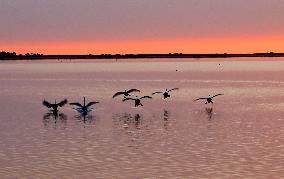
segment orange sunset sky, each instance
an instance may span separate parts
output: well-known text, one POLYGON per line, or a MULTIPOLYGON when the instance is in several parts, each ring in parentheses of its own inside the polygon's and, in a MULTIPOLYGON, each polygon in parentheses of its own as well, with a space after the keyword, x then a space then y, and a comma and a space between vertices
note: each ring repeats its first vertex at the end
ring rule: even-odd
POLYGON ((252 0, 248 1, 242 0, 235 1, 231 0, 149 0, 84 0, 80 1, 74 0, 55 0, 51 1, 45 0, 0 0, 0 21, 1 25, 0 32, 0 51, 14 51, 18 53, 26 53, 30 52, 48 54, 84 54, 119 53, 123 54, 132 53, 232 53, 279 52, 284 52, 284 1, 278 0, 252 0))

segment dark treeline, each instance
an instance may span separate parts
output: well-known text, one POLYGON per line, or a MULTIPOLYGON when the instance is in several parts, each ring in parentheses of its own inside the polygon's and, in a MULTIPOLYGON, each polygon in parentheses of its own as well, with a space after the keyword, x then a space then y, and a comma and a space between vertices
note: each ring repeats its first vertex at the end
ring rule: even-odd
POLYGON ((24 54, 19 54, 18 56, 16 52, 9 52, 1 51, 0 54, 0 59, 20 59, 33 58, 37 58, 45 56, 43 54, 35 53, 27 53, 23 55, 24 54))
POLYGON ((45 55, 37 53, 28 53, 23 55, 21 54, 18 55, 14 52, 7 52, 3 51, 1 52, 0 53, 0 60, 24 60, 29 59, 33 60, 50 59, 55 59, 59 60, 68 59, 131 59, 152 58, 205 58, 223 58, 244 57, 284 57, 284 53, 277 53, 271 52, 263 53, 241 54, 229 54, 225 53, 221 54, 187 54, 179 53, 157 54, 105 54, 95 55, 91 54, 85 55, 45 55))
POLYGON ((17 57, 17 56, 16 52, 7 52, 4 51, 0 52, 0 58, 10 58, 17 57))

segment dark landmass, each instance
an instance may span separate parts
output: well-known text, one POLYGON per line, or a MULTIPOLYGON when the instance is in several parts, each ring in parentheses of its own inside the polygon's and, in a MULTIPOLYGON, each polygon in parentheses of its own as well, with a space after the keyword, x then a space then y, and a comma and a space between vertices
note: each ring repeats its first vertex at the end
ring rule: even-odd
POLYGON ((262 53, 242 54, 226 54, 228 53, 220 54, 186 54, 180 53, 158 54, 105 54, 95 55, 91 54, 87 55, 46 55, 35 53, 28 53, 24 55, 20 54, 18 55, 14 52, 6 52, 2 51, 4 52, 0 52, 0 60, 36 60, 53 59, 57 60, 72 59, 132 59, 153 58, 192 58, 196 59, 203 58, 224 58, 245 57, 284 57, 284 53, 276 53, 272 52, 266 53, 262 53))
POLYGON ((43 54, 33 53, 28 53, 24 55, 21 54, 17 55, 16 52, 7 52, 3 51, 1 52, 0 53, 0 60, 13 60, 28 59, 35 58, 36 60, 36 58, 40 59, 44 59, 45 58, 41 58, 45 56, 43 54))

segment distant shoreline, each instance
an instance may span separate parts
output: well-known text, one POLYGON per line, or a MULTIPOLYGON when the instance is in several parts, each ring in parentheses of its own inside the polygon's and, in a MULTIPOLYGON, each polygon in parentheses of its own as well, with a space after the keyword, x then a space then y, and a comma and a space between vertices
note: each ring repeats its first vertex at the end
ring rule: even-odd
POLYGON ((228 53, 220 54, 184 54, 180 53, 158 54, 109 54, 91 55, 93 54, 85 55, 48 55, 32 56, 34 55, 28 56, 4 57, 0 57, 0 60, 41 60, 52 59, 56 60, 75 59, 140 59, 163 58, 190 58, 194 59, 207 58, 234 58, 239 57, 237 58, 244 57, 284 57, 284 53, 275 53, 271 52, 269 53, 264 53, 242 54, 226 54, 228 53))

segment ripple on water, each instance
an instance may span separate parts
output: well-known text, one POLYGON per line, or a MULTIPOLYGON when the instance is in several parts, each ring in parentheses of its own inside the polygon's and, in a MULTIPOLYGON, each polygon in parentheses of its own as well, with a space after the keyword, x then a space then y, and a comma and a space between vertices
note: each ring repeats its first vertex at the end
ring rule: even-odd
MULTIPOLYGON (((76 69, 80 76, 72 75, 70 68, 65 75, 56 70, 60 64, 55 63, 56 67, 49 73, 43 65, 44 73, 27 66, 19 66, 23 71, 15 71, 12 76, 10 71, 0 71, 3 83, 0 87, 0 112, 1 116, 0 135, 0 178, 160 178, 284 178, 284 143, 283 106, 281 94, 283 87, 283 83, 269 82, 271 72, 267 72, 262 84, 257 84, 259 73, 244 72, 240 78, 246 78, 236 80, 233 72, 227 71, 223 74, 208 73, 204 71, 196 73, 189 71, 192 67, 178 75, 168 72, 165 66, 162 72, 144 73, 142 69, 137 75, 138 82, 134 77, 129 78, 123 73, 107 73, 93 72, 93 68, 98 69, 96 65, 91 63, 87 64, 89 73, 76 69), (81 99, 83 95, 100 102, 91 115, 84 119, 68 106, 60 110, 62 116, 56 120, 47 115, 47 110, 40 105, 43 98, 50 99, 57 99, 66 98, 73 100, 81 99), (132 108, 130 103, 124 103, 119 99, 110 99, 113 93, 128 86, 141 88, 143 95, 169 86, 169 82, 174 87, 179 86, 180 90, 174 93, 172 98, 166 100, 156 97, 151 100, 143 102, 143 108, 132 108), (197 97, 220 91, 224 92, 224 96, 217 98, 213 106, 207 108, 203 103, 191 102, 197 97), (114 82, 119 77, 121 81, 114 82), (8 80, 3 78, 12 78, 8 80)), ((281 79, 273 73, 273 78, 281 79)), ((207 63, 205 68, 210 68, 207 63)))

